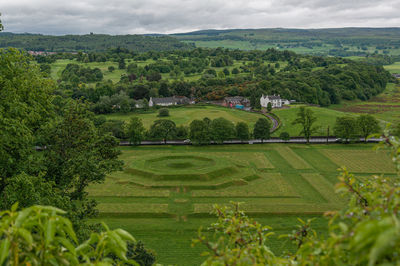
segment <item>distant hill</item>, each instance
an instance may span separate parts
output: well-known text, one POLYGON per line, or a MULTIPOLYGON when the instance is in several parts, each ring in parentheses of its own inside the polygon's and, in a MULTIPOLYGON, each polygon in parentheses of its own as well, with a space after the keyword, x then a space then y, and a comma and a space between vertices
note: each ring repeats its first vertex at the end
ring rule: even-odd
POLYGON ((55 36, 35 34, 17 34, 4 32, 0 34, 0 47, 14 47, 34 51, 61 52, 71 52, 82 51, 86 52, 93 51, 104 51, 110 48, 116 48, 118 47, 125 48, 139 52, 154 51, 184 50, 192 48, 192 45, 182 42, 175 38, 168 36, 121 35, 106 35, 100 34, 78 35, 73 35, 55 36))
POLYGON ((270 28, 266 29, 239 29, 217 30, 205 30, 167 35, 157 34, 135 35, 112 35, 98 34, 57 36, 34 34, 16 34, 4 32, 0 33, 0 47, 15 47, 35 51, 62 52, 73 52, 80 51, 89 52, 104 51, 110 48, 122 47, 139 52, 154 51, 186 50, 195 47, 206 47, 213 48, 220 47, 245 50, 265 50, 269 48, 275 48, 285 50, 291 50, 297 53, 319 55, 346 56, 364 56, 368 54, 377 54, 400 55, 400 28, 342 28, 320 29, 297 29, 270 28))
POLYGON ((349 56, 354 55, 364 55, 368 53, 375 53, 400 55, 400 28, 342 28, 320 29, 294 29, 272 28, 270 29, 239 29, 217 30, 204 30, 186 33, 173 34, 172 36, 189 43, 192 43, 199 47, 221 47, 246 50, 275 48, 292 50, 296 52, 313 54, 349 56))

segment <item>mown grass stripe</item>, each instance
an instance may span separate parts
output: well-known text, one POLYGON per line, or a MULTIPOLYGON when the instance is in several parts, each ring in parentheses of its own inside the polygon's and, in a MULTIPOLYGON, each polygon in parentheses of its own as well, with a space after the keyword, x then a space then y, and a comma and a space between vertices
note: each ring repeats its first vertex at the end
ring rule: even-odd
POLYGON ((338 194, 335 193, 333 185, 322 176, 320 174, 316 173, 304 173, 300 175, 312 186, 320 193, 322 197, 326 199, 329 203, 341 205, 340 203, 344 202, 345 200, 340 198, 338 194))
POLYGON ((297 169, 309 169, 312 167, 294 152, 293 151, 292 149, 286 146, 279 146, 275 148, 278 153, 294 168, 297 169))

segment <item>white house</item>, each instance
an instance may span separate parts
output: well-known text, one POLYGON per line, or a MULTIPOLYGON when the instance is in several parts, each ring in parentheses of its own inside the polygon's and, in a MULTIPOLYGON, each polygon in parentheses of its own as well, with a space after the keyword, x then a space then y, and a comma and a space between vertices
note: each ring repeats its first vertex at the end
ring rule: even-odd
POLYGON ((268 103, 271 103, 273 109, 274 108, 280 108, 284 105, 290 105, 291 101, 284 99, 281 98, 280 95, 262 95, 260 99, 260 102, 261 106, 266 108, 268 105, 268 103))
POLYGON ((273 109, 274 108, 281 108, 282 106, 282 100, 279 95, 262 95, 260 99, 260 102, 261 106, 266 108, 268 105, 268 103, 271 103, 273 109))

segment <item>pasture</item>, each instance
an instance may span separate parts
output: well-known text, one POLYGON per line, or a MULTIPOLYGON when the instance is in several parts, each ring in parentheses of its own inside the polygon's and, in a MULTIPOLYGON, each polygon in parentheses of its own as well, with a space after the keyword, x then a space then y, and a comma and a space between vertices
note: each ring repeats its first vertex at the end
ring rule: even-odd
MULTIPOLYGON (((264 116, 260 114, 247 112, 240 110, 222 107, 214 105, 195 105, 191 106, 182 106, 174 108, 169 108, 169 117, 162 117, 162 119, 169 119, 175 122, 177 126, 183 125, 188 126, 193 120, 198 119, 202 119, 206 117, 213 119, 217 118, 222 117, 234 123, 240 122, 244 122, 248 124, 251 129, 252 129, 255 123, 259 118, 263 118, 264 116)), ((149 129, 155 120, 161 119, 158 115, 158 110, 152 110, 144 113, 131 113, 125 114, 117 113, 106 115, 104 116, 108 119, 113 119, 126 121, 132 117, 137 116, 142 119, 142 121, 145 127, 149 129)))
MULTIPOLYGON (((330 135, 334 135, 333 130, 337 117, 341 117, 349 114, 347 114, 340 111, 319 107, 315 107, 306 107, 311 109, 314 113, 317 118, 315 125, 318 129, 313 135, 318 136, 326 136, 327 132, 327 127, 330 126, 330 135)), ((290 108, 284 109, 274 109, 273 112, 275 114, 281 119, 282 126, 272 135, 278 137, 280 133, 286 131, 292 136, 300 136, 301 129, 301 125, 292 125, 292 122, 296 119, 299 107, 304 106, 305 105, 291 105, 290 108)))
POLYGON ((383 125, 388 122, 395 124, 400 123, 400 85, 392 83, 388 83, 386 89, 380 94, 372 98, 367 101, 346 101, 341 104, 329 106, 329 109, 332 109, 340 111, 345 112, 360 114, 370 114, 381 120, 383 125))
POLYGON ((204 260, 200 255, 204 249, 200 246, 191 249, 191 239, 195 238, 199 227, 205 228, 216 219, 209 213, 214 204, 227 204, 231 201, 243 202, 242 209, 265 225, 270 225, 277 234, 271 238, 270 245, 273 251, 278 253, 287 248, 293 248, 288 240, 282 239, 278 240, 278 236, 289 232, 295 228, 297 216, 306 219, 315 217, 314 228, 323 233, 327 222, 321 215, 326 211, 339 209, 347 200, 334 193, 334 185, 337 181, 338 168, 347 165, 349 170, 362 180, 376 173, 384 173, 387 178, 393 181, 396 177, 388 154, 383 150, 375 152, 370 144, 330 145, 302 145, 259 144, 255 145, 224 145, 199 147, 191 146, 153 146, 123 147, 121 157, 126 162, 123 171, 112 173, 104 183, 90 186, 88 191, 90 196, 98 201, 100 214, 98 220, 104 221, 112 227, 120 227, 129 231, 157 254, 158 263, 182 265, 198 265, 204 260))

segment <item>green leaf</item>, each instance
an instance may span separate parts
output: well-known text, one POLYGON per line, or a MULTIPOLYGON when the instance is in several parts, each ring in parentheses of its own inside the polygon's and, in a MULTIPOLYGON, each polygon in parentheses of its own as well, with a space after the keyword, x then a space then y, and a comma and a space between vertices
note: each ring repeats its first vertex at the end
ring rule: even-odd
POLYGON ((56 240, 60 243, 70 252, 75 255, 76 253, 75 247, 74 246, 68 239, 60 237, 56 237, 55 240, 56 240))
POLYGON ((53 241, 55 233, 55 222, 54 218, 50 218, 47 222, 45 230, 45 242, 46 246, 50 244, 49 243, 53 241))
POLYGON ((30 246, 33 244, 33 238, 30 232, 27 230, 23 228, 19 228, 16 230, 16 234, 20 235, 30 246))
POLYGON ((379 258, 386 254, 390 254, 391 249, 390 248, 399 236, 397 232, 396 228, 391 228, 380 234, 376 240, 374 245, 370 251, 369 256, 369 264, 370 266, 375 265, 379 258))
POLYGON ((15 226, 18 227, 20 227, 25 220, 27 216, 28 217, 30 215, 33 210, 33 208, 27 208, 19 212, 15 222, 15 226))
POLYGON ((126 240, 130 240, 131 241, 136 242, 135 238, 129 233, 126 231, 122 229, 117 229, 115 230, 114 230, 120 237, 126 240))
POLYGON ((10 243, 10 242, 7 238, 2 240, 1 239, 0 248, 0 265, 3 265, 4 261, 6 260, 9 255, 10 243))

